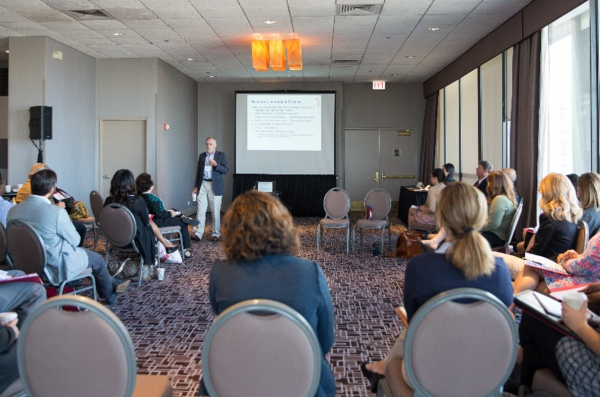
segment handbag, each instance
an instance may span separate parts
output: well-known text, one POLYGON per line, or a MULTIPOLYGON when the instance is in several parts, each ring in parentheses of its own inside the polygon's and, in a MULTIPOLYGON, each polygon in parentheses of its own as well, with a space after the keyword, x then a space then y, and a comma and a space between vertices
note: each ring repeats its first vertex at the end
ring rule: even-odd
POLYGON ((412 232, 402 232, 398 238, 396 250, 385 256, 388 257, 411 258, 416 255, 423 253, 421 246, 419 244, 417 239, 423 237, 422 231, 414 231, 412 232))
POLYGON ((89 217, 89 213, 85 205, 82 201, 75 201, 75 202, 69 216, 71 220, 77 220, 87 218, 89 217))

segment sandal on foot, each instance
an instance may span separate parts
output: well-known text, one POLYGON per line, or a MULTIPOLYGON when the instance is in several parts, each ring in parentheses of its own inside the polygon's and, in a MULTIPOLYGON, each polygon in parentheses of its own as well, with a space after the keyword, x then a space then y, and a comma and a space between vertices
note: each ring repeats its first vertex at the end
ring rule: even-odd
POLYGON ((369 380, 370 384, 370 388, 371 392, 376 393, 377 393, 378 385, 379 380, 386 377, 384 375, 374 372, 368 369, 367 369, 366 365, 369 363, 365 362, 364 362, 360 364, 360 368, 363 375, 364 376, 369 380))
POLYGON ((179 245, 176 245, 172 247, 164 247, 166 248, 166 252, 169 254, 179 250, 179 245))

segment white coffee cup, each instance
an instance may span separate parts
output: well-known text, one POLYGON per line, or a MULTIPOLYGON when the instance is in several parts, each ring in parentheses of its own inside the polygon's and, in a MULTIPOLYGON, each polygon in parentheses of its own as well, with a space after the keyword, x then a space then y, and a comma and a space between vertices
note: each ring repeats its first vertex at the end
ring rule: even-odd
POLYGON ((8 183, 5 187, 5 191, 8 193, 12 192, 11 185, 8 185, 8 183))
POLYGON ((16 192, 14 193, 18 192, 19 189, 18 184, 17 186, 13 186, 13 192, 16 192))
POLYGON ((583 303, 583 302, 588 300, 586 294, 581 292, 572 292, 574 293, 569 293, 564 296, 563 300, 567 305, 576 310, 580 310, 583 303))
POLYGON ((18 314, 14 312, 2 312, 4 313, 0 313, 0 325, 3 326, 7 325, 9 323, 15 319, 18 318, 18 314))
POLYGON ((158 268, 156 269, 157 275, 157 277, 159 281, 163 281, 164 280, 165 270, 164 268, 158 268))

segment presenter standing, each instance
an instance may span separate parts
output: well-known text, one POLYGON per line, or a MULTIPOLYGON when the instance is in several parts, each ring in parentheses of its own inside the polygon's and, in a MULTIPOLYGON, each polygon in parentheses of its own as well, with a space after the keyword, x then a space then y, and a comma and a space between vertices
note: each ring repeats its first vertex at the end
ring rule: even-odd
POLYGON ((220 237, 220 212, 224 187, 223 176, 229 172, 227 157, 223 152, 216 151, 217 143, 215 138, 211 137, 206 139, 206 152, 199 155, 199 157, 194 189, 190 192, 192 196, 197 194, 197 219, 199 223, 191 240, 197 241, 201 241, 204 231, 207 206, 210 205, 212 216, 212 232, 211 241, 219 241, 220 237))

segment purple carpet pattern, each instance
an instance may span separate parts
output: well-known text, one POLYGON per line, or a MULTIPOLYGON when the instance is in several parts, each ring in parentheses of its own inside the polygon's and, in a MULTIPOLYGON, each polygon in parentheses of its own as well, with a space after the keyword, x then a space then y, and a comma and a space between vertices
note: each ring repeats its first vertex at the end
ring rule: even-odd
MULTIPOLYGON (((316 228, 319 218, 296 218, 295 222, 302 241, 300 257, 318 262, 326 275, 334 304, 336 324, 336 340, 333 348, 327 356, 336 378, 338 396, 373 396, 360 372, 359 365, 361 361, 378 360, 384 356, 400 332, 401 323, 393 309, 401 303, 406 260, 373 257, 371 244, 379 238, 375 231, 365 232, 365 249, 356 254, 345 252, 346 233, 342 230, 328 229, 324 231, 324 242, 319 253, 316 252, 316 228)), ((192 244, 193 257, 182 264, 165 265, 165 281, 152 280, 139 287, 133 285, 110 307, 128 329, 136 350, 139 373, 169 375, 175 396, 196 396, 202 372, 200 362, 202 345, 206 331, 214 318, 208 299, 208 277, 211 265, 217 259, 225 257, 218 243, 203 240, 192 244)), ((405 229, 394 213, 390 213, 393 249, 399 233, 405 229)), ((105 240, 101 236, 97 252, 103 253, 105 240)), ((91 233, 87 234, 86 247, 92 247, 91 233)), ((363 215, 356 212, 355 217, 363 215)))

